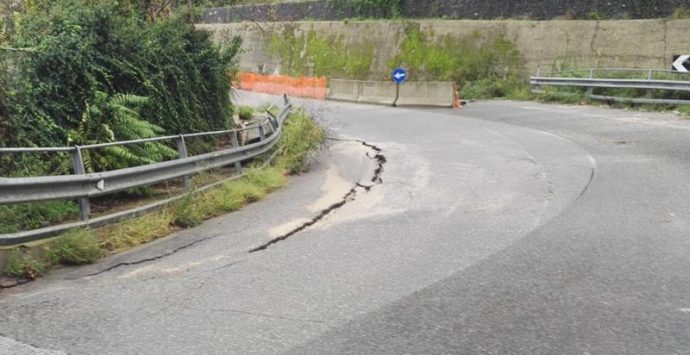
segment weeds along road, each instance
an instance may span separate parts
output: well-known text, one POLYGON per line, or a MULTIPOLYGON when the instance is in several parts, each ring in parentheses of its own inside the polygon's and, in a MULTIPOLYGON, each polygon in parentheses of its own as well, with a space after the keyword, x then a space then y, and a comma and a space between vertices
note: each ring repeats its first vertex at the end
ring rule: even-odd
MULTIPOLYGON (((690 123, 671 115, 596 108, 499 101, 474 103, 458 111, 434 109, 404 109, 336 103, 305 103, 330 131, 330 148, 318 154, 312 171, 294 178, 289 186, 264 201, 159 242, 86 268, 67 269, 25 287, 0 293, 0 352, 92 354, 344 354, 456 353, 565 354, 690 354, 690 171, 690 123), (249 254, 275 237, 290 237, 249 254)), ((269 98, 242 92, 242 100, 258 102, 269 98)))

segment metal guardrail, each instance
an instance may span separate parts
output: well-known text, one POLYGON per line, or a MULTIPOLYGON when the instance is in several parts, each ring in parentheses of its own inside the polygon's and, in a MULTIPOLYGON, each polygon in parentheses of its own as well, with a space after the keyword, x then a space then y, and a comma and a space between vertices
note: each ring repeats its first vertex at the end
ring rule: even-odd
POLYGON ((589 88, 586 94, 590 99, 598 100, 639 103, 658 104, 690 104, 690 100, 668 99, 655 99, 650 96, 652 90, 684 92, 690 92, 690 76, 686 73, 681 73, 667 70, 641 69, 599 68, 600 69, 575 70, 543 75, 539 72, 530 78, 533 93, 544 93, 543 86, 559 86, 582 87, 589 88), (593 94, 593 88, 626 89, 637 89, 648 90, 647 97, 639 98, 621 97, 593 94), (597 74, 611 72, 637 74, 645 74, 646 78, 642 79, 632 78, 599 78, 597 74), (657 79, 662 72, 666 76, 677 76, 680 80, 657 79), (572 74, 581 74, 586 71, 589 77, 568 77, 563 75, 572 74))
MULTIPOLYGON (((186 188, 190 187, 188 176, 211 169, 233 165, 241 172, 241 163, 269 152, 277 143, 282 133, 283 123, 293 107, 286 95, 270 105, 265 112, 265 119, 253 125, 238 129, 177 135, 119 142, 70 147, 24 148, 0 148, 0 153, 26 153, 67 152, 71 154, 74 171, 74 175, 7 178, 0 177, 0 204, 8 204, 67 199, 78 200, 80 209, 79 221, 22 232, 7 234, 0 234, 0 246, 9 246, 41 240, 54 236, 73 228, 84 227, 96 227, 134 217, 156 210, 176 200, 183 198, 186 194, 132 209, 94 218, 91 218, 89 198, 106 195, 133 188, 148 186, 173 179, 184 178, 186 188), (174 160, 134 167, 96 173, 85 173, 82 152, 86 150, 161 141, 175 141, 180 158, 174 160), (185 138, 206 137, 228 135, 233 147, 195 156, 188 156, 185 138), (241 145, 241 134, 254 130, 258 137, 258 142, 241 145), (271 111, 278 106, 281 99, 283 103, 279 114, 274 115, 271 111)), ((203 191, 230 180, 238 178, 240 174, 230 178, 195 190, 203 191)))

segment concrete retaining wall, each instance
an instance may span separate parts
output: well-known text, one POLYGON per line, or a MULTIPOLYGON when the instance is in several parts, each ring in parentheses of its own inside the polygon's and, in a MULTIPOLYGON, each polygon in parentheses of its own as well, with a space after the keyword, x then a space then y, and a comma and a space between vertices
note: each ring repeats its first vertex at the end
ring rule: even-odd
MULTIPOLYGON (((551 68, 556 62, 565 61, 572 66, 583 67, 670 68, 673 54, 687 53, 690 49, 690 20, 631 20, 609 21, 469 21, 418 21, 423 31, 430 34, 430 41, 439 41, 478 34, 502 33, 514 43, 525 59, 525 75, 536 73, 537 68, 551 68)), ((399 21, 352 21, 348 22, 324 22, 266 23, 262 24, 248 23, 201 25, 198 27, 212 31, 219 42, 233 35, 243 37, 245 50, 240 59, 241 70, 252 72, 280 72, 281 60, 272 54, 268 47, 272 34, 281 34, 288 28, 301 38, 311 31, 327 38, 334 36, 350 46, 373 44, 374 56, 368 79, 382 80, 390 75, 389 60, 400 52, 400 45, 405 36, 405 24, 399 21)))
MULTIPOLYGON (((239 73, 237 87, 246 90, 279 95, 286 93, 290 96, 318 99, 324 99, 388 105, 393 104, 396 94, 396 85, 389 81, 364 81, 332 79, 328 81, 324 78, 300 77, 295 78, 283 75, 264 75, 252 73, 239 73)), ((400 85, 400 95, 397 105, 426 106, 459 107, 459 100, 455 84, 451 82, 408 82, 400 85)))
MULTIPOLYGON (((327 99, 346 101, 389 105, 393 103, 396 95, 396 85, 391 82, 377 81, 366 81, 329 79, 327 99)), ((397 105, 426 106, 459 107, 459 101, 454 83, 450 82, 407 82, 400 85, 400 96, 398 100, 397 105)))

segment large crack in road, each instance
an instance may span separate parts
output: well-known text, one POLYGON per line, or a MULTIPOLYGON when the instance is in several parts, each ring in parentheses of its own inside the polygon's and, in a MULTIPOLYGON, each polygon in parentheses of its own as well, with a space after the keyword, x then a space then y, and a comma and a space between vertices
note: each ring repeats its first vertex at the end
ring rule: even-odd
MULTIPOLYGON (((382 149, 375 145, 362 140, 356 139, 328 137, 330 141, 354 142, 359 143, 371 149, 367 153, 367 157, 375 161, 377 165, 370 180, 370 184, 356 183, 341 200, 320 211, 316 216, 304 223, 284 234, 279 236, 264 244, 249 250, 249 254, 265 250, 275 244, 285 240, 306 229, 316 224, 332 213, 336 210, 341 208, 349 202, 354 200, 359 193, 366 193, 370 192, 372 188, 383 183, 382 177, 387 159, 382 153, 382 149)), ((175 248, 159 255, 138 260, 118 263, 104 269, 85 275, 87 277, 97 276, 123 267, 138 265, 162 259, 178 252, 214 238, 218 237, 218 234, 210 237, 199 239, 175 248)))
POLYGON ((384 170, 384 166, 387 162, 386 158, 382 153, 382 148, 362 140, 355 139, 328 137, 328 140, 348 142, 357 142, 371 149, 371 152, 367 152, 367 157, 377 162, 377 166, 371 179, 371 184, 367 185, 358 182, 353 187, 341 200, 320 211, 316 216, 288 232, 275 238, 268 242, 249 251, 251 253, 263 251, 275 244, 285 240, 306 229, 316 224, 335 211, 343 207, 349 202, 353 201, 359 193, 367 193, 374 187, 383 183, 382 177, 384 170))

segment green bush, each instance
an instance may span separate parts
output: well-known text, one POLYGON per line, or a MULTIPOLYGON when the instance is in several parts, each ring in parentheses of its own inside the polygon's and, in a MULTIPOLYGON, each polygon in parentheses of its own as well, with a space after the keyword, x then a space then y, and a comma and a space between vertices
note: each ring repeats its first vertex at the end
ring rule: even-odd
POLYGON ((326 135, 324 130, 314 122, 312 118, 301 110, 290 114, 285 123, 283 134, 279 143, 280 157, 279 166, 290 173, 297 173, 305 171, 308 167, 308 160, 309 154, 325 141, 326 135))
POLYGON ((253 117, 254 111, 251 107, 245 106, 240 106, 238 112, 239 118, 242 120, 247 121, 251 120, 253 117))
MULTIPOLYGON (((0 74, 0 146, 62 146, 68 143, 69 132, 77 131, 85 115, 95 115, 93 109, 111 108, 112 99, 125 96, 147 98, 137 103, 139 118, 163 129, 155 133, 174 134, 227 128, 231 126, 228 71, 235 62, 240 43, 238 38, 231 39, 224 48, 213 44, 209 33, 197 30, 180 15, 152 22, 146 21, 136 5, 108 1, 66 0, 46 3, 38 10, 19 16, 6 46, 22 49, 18 51, 0 51, 0 67, 5 68, 0 74)), ((101 128, 109 134, 95 136, 99 142, 147 136, 143 134, 128 135, 116 129, 117 110, 100 116, 101 123, 108 125, 111 131, 101 128)), ((16 158, 9 164, 3 164, 0 173, 5 174, 31 162, 16 158)), ((160 149, 144 149, 151 154, 147 159, 159 158, 160 149)), ((46 169, 64 168, 64 164, 49 164, 46 169)))
POLYGON ((80 265, 92 263, 101 258, 104 254, 99 242, 93 231, 86 229, 77 229, 69 232, 62 236, 57 240, 49 244, 46 248, 47 257, 51 264, 76 265, 80 265))
MULTIPOLYGON (((160 135, 230 128, 232 107, 228 94, 230 73, 240 46, 239 38, 229 39, 223 48, 213 43, 209 33, 195 30, 192 24, 186 23, 183 15, 148 21, 136 1, 76 0, 52 1, 28 2, 24 13, 17 15, 9 30, 1 32, 4 49, 0 51, 0 146, 54 146, 79 145, 144 138, 160 135)), ((101 171, 157 162, 176 156, 176 151, 164 144, 147 143, 138 145, 83 151, 87 171, 101 171)), ((45 226, 74 215, 74 204, 57 202, 44 204, 32 210, 21 206, 0 207, 0 234, 45 226)), ((72 171, 69 153, 0 155, 0 176, 26 176, 64 174, 72 171)), ((206 142, 199 141, 188 147, 190 154, 205 149, 206 142)))

